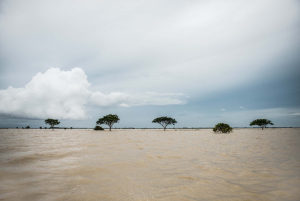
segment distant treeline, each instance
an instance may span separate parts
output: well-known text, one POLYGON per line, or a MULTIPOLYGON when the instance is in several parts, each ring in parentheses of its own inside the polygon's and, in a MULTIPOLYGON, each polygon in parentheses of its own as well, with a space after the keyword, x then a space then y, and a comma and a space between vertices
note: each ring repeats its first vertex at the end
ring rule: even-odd
MULTIPOLYGON (((156 123, 162 126, 163 130, 165 131, 169 125, 173 125, 174 127, 173 129, 212 129, 216 133, 229 133, 233 131, 233 128, 228 124, 222 122, 218 123, 213 127, 189 127, 175 128, 175 125, 177 122, 177 120, 171 117, 166 116, 162 116, 154 119, 153 119, 152 123, 156 123)), ((105 130, 99 125, 107 125, 110 131, 112 130, 114 124, 119 122, 120 118, 115 114, 109 114, 100 118, 96 121, 96 125, 93 130, 105 130)), ((252 121, 249 125, 252 126, 257 126, 261 128, 262 130, 268 126, 269 125, 274 125, 270 120, 266 119, 257 119, 252 121)), ((61 122, 57 119, 53 119, 49 118, 44 121, 44 122, 50 126, 49 129, 52 129, 52 130, 57 129, 73 129, 73 127, 57 127, 60 123, 61 122)), ((116 129, 160 129, 158 128, 151 128, 143 127, 139 128, 131 127, 124 127, 122 128, 113 128, 116 129)), ((22 127, 22 129, 29 129, 30 127, 28 124, 26 127, 22 127)), ((40 126, 39 129, 48 129, 47 127, 44 127, 40 126)), ((235 129, 242 128, 250 128, 248 127, 234 127, 235 129)), ((276 127, 279 128, 294 128, 292 127, 276 127)), ((91 129, 89 128, 75 128, 78 129, 91 129)))
MULTIPOLYGON (((150 127, 114 127, 116 128, 111 128, 115 130, 132 129, 158 129, 158 130, 162 128, 150 127)), ((189 130, 196 129, 211 129, 214 127, 178 127, 174 128, 168 128, 173 130, 180 129, 184 130, 185 129, 189 130)), ((273 126, 269 128, 300 128, 299 126, 273 126)), ((0 127, 0 129, 27 129, 24 127, 0 127)), ((92 127, 72 127, 73 130, 74 129, 95 129, 92 127)), ((233 127, 231 128, 238 129, 252 129, 253 127, 249 127, 251 126, 247 127, 233 127)), ((55 127, 55 129, 72 129, 68 127, 67 127, 55 127)), ((37 127, 32 127, 29 129, 41 129, 41 128, 37 127)), ((253 129, 257 129, 257 127, 254 127, 255 128, 253 129)), ((42 129, 46 129, 45 128, 42 128, 42 129)), ((47 129, 49 129, 50 128, 46 128, 47 129)))

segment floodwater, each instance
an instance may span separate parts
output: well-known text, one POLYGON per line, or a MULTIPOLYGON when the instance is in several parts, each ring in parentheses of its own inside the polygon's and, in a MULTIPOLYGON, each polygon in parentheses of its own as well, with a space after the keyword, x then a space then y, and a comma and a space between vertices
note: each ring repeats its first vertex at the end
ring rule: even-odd
POLYGON ((211 130, 168 130, 164 132, 160 130, 120 130, 106 131, 78 130, 10 129, 0 129, 0 200, 15 201, 19 200, 26 201, 42 200, 47 201, 153 201, 194 201, 198 200, 213 201, 283 201, 295 201, 300 199, 300 129, 268 129, 263 131, 259 129, 235 129, 231 135, 213 134, 211 130))

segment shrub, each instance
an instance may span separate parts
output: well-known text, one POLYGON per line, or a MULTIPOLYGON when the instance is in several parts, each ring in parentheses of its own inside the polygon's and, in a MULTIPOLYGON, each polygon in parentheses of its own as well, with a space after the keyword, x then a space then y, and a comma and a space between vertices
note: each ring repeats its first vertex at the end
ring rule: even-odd
POLYGON ((30 126, 29 125, 24 128, 29 129, 30 129, 30 126))
POLYGON ((105 130, 100 126, 95 126, 94 130, 105 130))
POLYGON ((217 123, 213 129, 214 132, 217 133, 228 133, 232 132, 232 126, 231 128, 228 124, 224 123, 218 123, 218 125, 217 123))

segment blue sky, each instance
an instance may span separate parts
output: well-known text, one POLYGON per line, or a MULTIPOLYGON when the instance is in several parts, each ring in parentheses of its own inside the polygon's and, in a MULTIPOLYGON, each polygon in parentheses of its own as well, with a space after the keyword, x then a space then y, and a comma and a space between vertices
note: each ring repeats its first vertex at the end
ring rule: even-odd
POLYGON ((177 127, 210 127, 219 122, 226 122, 233 126, 248 126, 250 121, 256 118, 267 118, 273 121, 276 126, 300 126, 300 80, 299 56, 300 44, 300 3, 296 0, 272 0, 238 1, 232 0, 224 2, 218 0, 206 1, 96 1, 92 0, 82 1, 52 1, 48 0, 38 1, 2 0, 0 7, 0 127, 11 127, 31 125, 33 127, 45 126, 43 122, 45 118, 59 118, 63 126, 84 127, 93 127, 97 119, 105 114, 116 113, 122 118, 117 127, 157 127, 151 123, 153 118, 162 115, 172 116, 178 120, 177 127))

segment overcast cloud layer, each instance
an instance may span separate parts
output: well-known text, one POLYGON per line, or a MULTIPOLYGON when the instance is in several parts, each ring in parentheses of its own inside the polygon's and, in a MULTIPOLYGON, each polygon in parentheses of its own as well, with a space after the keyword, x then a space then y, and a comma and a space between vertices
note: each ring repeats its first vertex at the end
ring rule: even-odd
MULTIPOLYGON (((52 117, 68 119, 81 119, 87 117, 87 108, 92 107, 101 112, 114 107, 130 107, 132 111, 137 111, 141 114, 147 110, 140 107, 151 105, 175 106, 171 111, 182 111, 182 105, 186 105, 186 111, 190 104, 206 104, 206 98, 213 96, 217 99, 219 94, 249 87, 267 80, 271 83, 282 82, 285 87, 280 92, 278 88, 277 94, 283 93, 288 87, 292 93, 274 107, 271 100, 269 106, 252 105, 253 110, 279 108, 288 111, 292 108, 299 108, 299 104, 286 105, 291 99, 298 100, 297 89, 298 83, 288 83, 292 75, 299 75, 299 64, 298 53, 300 49, 300 2, 296 0, 260 0, 246 1, 230 0, 226 1, 216 0, 195 1, 191 0, 161 1, 135 1, 59 0, 2 0, 0 4, 0 72, 0 113, 20 117, 41 118, 52 117), (180 105, 181 109, 175 108, 180 105)), ((266 92, 254 95, 260 100, 270 94, 266 92)), ((167 108, 157 107, 152 111, 167 111, 167 108)), ((235 107, 244 106, 242 99, 235 107)), ((232 104, 239 102, 232 99, 232 104)), ((122 111, 110 109, 117 113, 122 111)), ((262 89, 269 87, 257 86, 262 89)), ((130 117, 134 122, 136 117, 130 117)), ((222 107, 217 110, 222 112, 222 107)))

